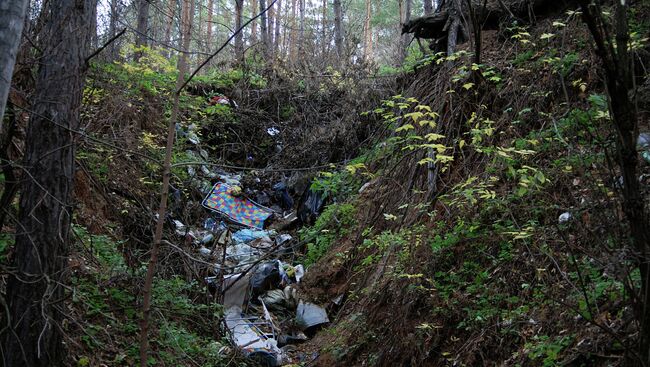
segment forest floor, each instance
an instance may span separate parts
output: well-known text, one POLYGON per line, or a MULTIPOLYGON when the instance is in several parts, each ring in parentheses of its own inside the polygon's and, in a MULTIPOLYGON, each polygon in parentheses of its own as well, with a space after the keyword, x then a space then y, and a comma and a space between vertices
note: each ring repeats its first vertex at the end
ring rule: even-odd
MULTIPOLYGON (((325 308, 330 322, 305 331, 295 323, 296 298, 286 297, 270 313, 272 329, 306 340, 282 348, 284 363, 303 366, 384 366, 573 365, 606 366, 627 364, 639 333, 633 315, 633 291, 640 282, 628 249, 620 207, 619 173, 608 163, 614 137, 602 78, 588 33, 575 10, 569 9, 538 19, 534 25, 516 25, 482 32, 482 63, 474 64, 469 43, 451 57, 439 54, 419 57, 391 76, 369 73, 365 67, 326 71, 313 79, 279 65, 258 74, 250 70, 211 71, 192 82, 181 100, 181 115, 174 149, 170 205, 153 292, 151 365, 214 366, 254 365, 233 342, 220 289, 222 276, 249 268, 240 265, 252 259, 281 259, 283 263, 262 286, 263 297, 290 284, 299 299, 325 308), (242 228, 200 205, 214 183, 226 181, 241 188, 242 195, 276 212, 268 227, 277 230, 253 245, 256 255, 222 261, 237 244, 231 238, 242 228), (238 104, 210 103, 218 93, 238 104), (297 281, 298 265, 304 266, 304 277, 297 281), (282 181, 287 191, 273 187, 282 181)), ((175 77, 171 63, 151 49, 144 62, 97 65, 91 70, 82 113, 87 136, 78 150, 75 188, 74 243, 67 268, 72 292, 66 303, 67 366, 119 366, 136 364, 142 290, 157 207, 170 97, 175 77)), ((634 50, 641 66, 650 60, 650 47, 643 37, 650 29, 650 6, 639 4, 632 24, 638 47, 634 50)), ((640 131, 650 133, 650 81, 645 72, 639 79, 640 131)), ((650 195, 650 161, 640 168, 645 195, 650 195)), ((264 309, 252 304, 247 312, 264 318, 264 309)), ((255 262, 251 274, 261 271, 255 262)), ((262 351, 274 354, 273 345, 262 351)))

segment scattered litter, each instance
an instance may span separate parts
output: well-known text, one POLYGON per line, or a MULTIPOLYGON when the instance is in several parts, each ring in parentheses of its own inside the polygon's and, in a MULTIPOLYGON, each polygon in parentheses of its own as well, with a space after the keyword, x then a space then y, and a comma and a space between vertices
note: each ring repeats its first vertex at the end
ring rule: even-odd
POLYGON ((572 217, 572 216, 569 212, 565 212, 560 215, 558 219, 559 224, 563 224, 568 222, 572 217))
POLYGON ((217 227, 217 223, 215 219, 211 218, 207 218, 204 222, 204 228, 211 231, 215 231, 217 227))
POLYGON ((209 233, 200 240, 201 244, 206 244, 214 240, 214 235, 210 233, 209 233))
POLYGON ((333 304, 337 306, 341 306, 343 302, 345 294, 341 294, 340 295, 333 299, 332 302, 333 304))
POLYGON ((272 214, 269 209, 259 206, 245 198, 240 197, 236 197, 231 194, 231 187, 227 184, 223 183, 219 183, 214 185, 210 192, 203 201, 202 205, 208 209, 218 212, 226 216, 234 222, 250 227, 261 229, 263 228, 265 220, 269 218, 272 214))
POLYGON ((294 268, 295 270, 295 275, 294 275, 296 282, 298 282, 299 283, 304 276, 305 272, 303 265, 299 264, 294 268))
POLYGON ((202 245, 199 249, 200 254, 206 257, 209 257, 211 255, 212 251, 209 249, 203 246, 202 245))
POLYGON ((647 133, 640 133, 637 139, 637 148, 641 149, 650 147, 650 133, 646 132, 647 133))
POLYGON ((278 198, 283 209, 288 210, 292 208, 294 203, 293 200, 289 194, 287 187, 285 183, 281 181, 277 183, 273 186, 275 193, 278 198))
POLYGON ((312 303, 306 303, 301 300, 298 305, 297 309, 296 318, 296 323, 307 335, 311 334, 307 331, 313 331, 315 327, 328 323, 329 323, 329 319, 326 312, 323 308, 312 303))
POLYGON ((188 126, 187 137, 190 142, 195 145, 198 145, 200 142, 200 140, 197 133, 195 132, 196 126, 195 124, 192 124, 188 126))
POLYGON ((324 204, 324 198, 322 197, 322 193, 319 192, 311 189, 306 190, 301 199, 301 204, 298 210, 298 217, 302 223, 312 223, 320 212, 324 204))
POLYGON ((280 133, 280 132, 277 128, 273 127, 267 129, 267 133, 271 136, 274 136, 280 133))
POLYGON ((371 186, 372 182, 373 181, 369 181, 369 182, 364 183, 358 191, 359 194, 363 193, 367 188, 371 186))
POLYGON ((268 321, 255 317, 246 317, 242 312, 242 308, 248 288, 248 275, 233 274, 228 276, 224 277, 224 289, 231 287, 224 293, 225 321, 226 325, 230 332, 230 336, 233 344, 240 348, 244 354, 250 358, 261 362, 268 366, 274 366, 281 365, 283 360, 282 353, 277 344, 273 330, 272 324, 268 321))
POLYGON ((222 174, 218 177, 226 184, 232 186, 241 186, 241 179, 242 179, 241 175, 228 175, 222 174))
POLYGON ((269 309, 278 310, 283 310, 285 309, 293 312, 297 309, 298 301, 297 291, 290 286, 287 286, 283 289, 276 289, 270 290, 263 294, 260 298, 269 309))
POLYGON ((258 267, 253 274, 250 281, 253 298, 254 302, 259 295, 263 294, 268 290, 275 289, 279 287, 282 281, 282 277, 280 271, 279 261, 273 261, 262 264, 258 267))
POLYGON ((303 332, 294 332, 296 333, 288 334, 283 334, 278 337, 278 345, 282 345, 295 344, 303 342, 309 339, 308 338, 303 332))
POLYGON ((293 239, 293 238, 291 235, 287 234, 281 234, 276 237, 276 244, 280 246, 281 245, 293 239))
POLYGON ((268 237, 274 234, 274 231, 256 230, 247 229, 243 229, 234 233, 232 237, 233 241, 237 243, 248 243, 254 240, 259 238, 268 237))
POLYGON ((637 149, 642 150, 641 155, 644 160, 648 163, 650 163, 650 133, 646 132, 647 133, 642 133, 638 135, 637 142, 637 149))

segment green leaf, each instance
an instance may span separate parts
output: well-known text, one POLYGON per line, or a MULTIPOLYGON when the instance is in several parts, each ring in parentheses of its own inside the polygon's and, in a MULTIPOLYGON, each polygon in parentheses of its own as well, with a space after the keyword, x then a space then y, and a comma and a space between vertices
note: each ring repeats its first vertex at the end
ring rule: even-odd
POLYGON ((414 126, 411 124, 406 124, 396 129, 395 132, 398 132, 410 130, 414 129, 414 126))

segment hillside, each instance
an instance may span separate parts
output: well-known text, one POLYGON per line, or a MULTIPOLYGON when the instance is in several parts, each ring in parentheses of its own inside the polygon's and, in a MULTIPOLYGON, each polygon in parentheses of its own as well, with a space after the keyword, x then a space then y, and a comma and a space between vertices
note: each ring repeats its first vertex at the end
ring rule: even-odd
MULTIPOLYGON (((394 29, 378 34, 374 59, 349 54, 346 62, 331 62, 313 55, 267 61, 262 50, 240 63, 227 64, 216 58, 195 76, 178 64, 201 65, 193 56, 170 56, 164 47, 121 45, 119 57, 91 62, 80 94, 79 127, 65 130, 73 138, 69 232, 57 257, 63 265, 56 275, 30 278, 24 283, 46 281, 39 307, 34 300, 26 306, 55 312, 36 327, 11 317, 18 303, 30 298, 14 291, 23 268, 18 259, 33 250, 40 262, 45 254, 20 245, 34 230, 23 230, 28 189, 33 131, 38 92, 29 64, 33 55, 19 55, 2 132, 2 213, 0 241, 3 346, 13 346, 10 330, 27 338, 36 332, 62 334, 57 357, 66 366, 136 366, 143 360, 158 366, 641 366, 650 363, 650 327, 647 262, 650 185, 650 82, 646 68, 650 60, 650 1, 608 3, 586 9, 580 1, 551 5, 547 2, 485 2, 482 8, 451 0, 431 14, 447 13, 452 25, 457 4, 462 20, 458 45, 435 50, 455 36, 449 30, 427 50, 394 29), (396 65, 386 62, 389 44, 403 44, 403 60, 396 65), (594 30, 609 38, 609 43, 599 43, 594 30)), ((28 365, 30 346, 26 344, 20 357, 2 354, 6 366, 28 365)), ((388 22, 377 9, 375 27, 388 22)), ((363 4, 351 3, 346 10, 351 14, 363 4)), ((303 46, 317 53, 318 41, 303 46)))

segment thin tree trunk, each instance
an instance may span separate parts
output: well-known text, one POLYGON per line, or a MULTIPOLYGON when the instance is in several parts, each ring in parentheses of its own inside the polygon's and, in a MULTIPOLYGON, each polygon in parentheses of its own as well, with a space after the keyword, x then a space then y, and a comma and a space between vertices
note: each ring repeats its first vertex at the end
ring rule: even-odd
MULTIPOLYGON (((400 20, 401 18, 400 26, 406 23, 410 20, 411 16, 411 0, 400 0, 400 20)), ((399 64, 401 65, 406 57, 408 52, 408 45, 410 41, 410 35, 404 34, 401 38, 400 42, 399 53, 399 64)))
POLYGON ((94 49, 99 47, 99 39, 97 29, 98 22, 97 21, 97 10, 98 0, 93 0, 92 9, 92 14, 90 15, 91 23, 90 28, 91 36, 91 40, 90 47, 94 49))
POLYGON ((214 3, 214 0, 208 0, 207 19, 206 40, 206 41, 208 45, 208 51, 211 47, 212 43, 213 17, 214 3))
MULTIPOLYGON (((243 42, 243 37, 241 33, 238 33, 235 38, 235 58, 238 63, 243 62, 244 47, 243 42)), ((242 24, 243 8, 243 0, 235 0, 235 29, 240 28, 242 24)))
MULTIPOLYGON (((109 27, 109 39, 114 37, 117 33, 117 25, 119 17, 118 0, 111 0, 110 6, 109 27)), ((116 40, 110 44, 109 49, 108 61, 110 62, 116 60, 118 56, 118 45, 116 40)))
MULTIPOLYGON (((251 45, 256 44, 258 39, 257 34, 258 26, 257 22, 253 22, 252 24, 251 31, 251 45)), ((258 8, 258 1, 256 0, 251 0, 251 11, 252 15, 250 16, 255 16, 256 13, 258 8)))
MULTIPOLYGON (((148 352, 148 337, 149 321, 151 310, 151 294, 152 286, 158 255, 159 246, 162 239, 164 220, 167 205, 170 174, 170 165, 173 143, 175 135, 175 125, 178 119, 179 113, 178 100, 180 91, 174 94, 174 100, 171 118, 168 127, 165 161, 163 172, 163 181, 158 214, 158 218, 155 229, 150 261, 148 267, 143 290, 143 317, 141 325, 140 344, 140 366, 147 366, 148 352)), ((193 0, 183 0, 181 23, 181 37, 183 49, 188 49, 190 44, 191 26, 193 16, 194 6, 193 0)), ((177 91, 183 85, 184 79, 188 69, 188 53, 182 53, 178 63, 178 69, 179 71, 176 83, 177 91)))
POLYGON ((290 41, 290 59, 293 64, 296 60, 297 50, 297 28, 296 24, 297 6, 297 0, 292 0, 292 14, 291 18, 290 41))
POLYGON ((269 9, 268 14, 268 30, 267 28, 268 34, 267 38, 269 42, 269 55, 272 55, 275 47, 274 44, 275 43, 274 38, 275 17, 276 13, 275 5, 269 9))
MULTIPOLYGON (((638 173, 638 154, 636 150, 639 118, 637 109, 631 98, 631 93, 634 88, 634 66, 627 47, 612 48, 613 39, 607 39, 608 35, 604 30, 605 21, 600 10, 592 5, 591 1, 579 0, 583 13, 583 18, 594 39, 603 65, 613 122, 617 132, 616 147, 616 157, 622 174, 623 182, 622 196, 623 200, 622 208, 628 222, 632 245, 634 246, 641 277, 641 286, 638 303, 635 310, 640 329, 638 341, 638 365, 650 366, 650 226, 648 226, 648 215, 645 210, 646 204, 639 184, 638 173)), ((616 45, 627 45, 630 38, 627 20, 629 3, 616 1, 613 24, 616 45)))
POLYGON ((24 165, 28 179, 24 181, 19 207, 19 224, 16 231, 15 253, 12 262, 13 272, 8 276, 7 291, 9 327, 11 331, 6 333, 3 355, 6 366, 59 366, 64 356, 61 327, 65 280, 62 275, 67 261, 70 224, 72 216, 72 190, 75 167, 75 144, 73 132, 79 129, 79 114, 86 69, 85 61, 89 48, 94 0, 58 0, 48 2, 49 16, 42 33, 43 46, 29 126, 27 132, 24 165))
MULTIPOLYGON (((146 46, 148 43, 148 29, 149 7, 149 0, 139 0, 137 24, 136 47, 146 46)), ((134 56, 136 61, 142 56, 142 52, 136 52, 134 56)))
POLYGON ((282 0, 278 0, 277 5, 277 9, 275 15, 275 31, 274 51, 273 51, 277 58, 279 56, 281 40, 281 31, 282 9, 282 0))
MULTIPOLYGON (((165 44, 170 46, 171 42, 171 35, 177 8, 177 0, 168 0, 168 5, 167 9, 168 15, 166 27, 165 32, 165 44)), ((112 1, 118 1, 114 0, 112 1)))
POLYGON ((342 21, 343 15, 342 11, 341 0, 333 0, 334 20, 335 44, 339 63, 344 56, 344 41, 342 21))
POLYGON ((371 61, 372 57, 372 32, 371 23, 372 7, 371 0, 366 0, 366 13, 364 29, 364 37, 365 43, 364 47, 365 53, 365 58, 367 62, 371 61))
POLYGON ((305 42, 305 0, 298 0, 299 2, 300 21, 298 46, 299 50, 299 57, 301 61, 304 60, 305 54, 305 48, 304 50, 305 42))
POLYGON ((323 56, 325 56, 327 52, 327 23, 328 25, 327 18, 327 0, 323 0, 322 3, 322 15, 321 36, 321 43, 322 49, 321 51, 323 56))
POLYGON ((26 11, 29 1, 25 0, 7 0, 0 3, 0 65, 3 65, 0 69, 0 133, 2 130, 2 120, 11 84, 12 75, 15 63, 16 56, 20 42, 23 28, 26 11))
POLYGON ((291 12, 291 5, 292 5, 289 1, 285 1, 285 10, 284 12, 285 16, 284 25, 282 28, 282 54, 288 58, 290 57, 290 46, 289 42, 290 40, 290 33, 289 33, 291 25, 291 20, 290 16, 291 12))
POLYGON ((266 12, 263 10, 267 8, 265 0, 259 0, 259 7, 262 14, 260 17, 260 32, 262 40, 263 46, 263 51, 264 57, 268 62, 269 58, 270 43, 267 24, 268 21, 266 12))

